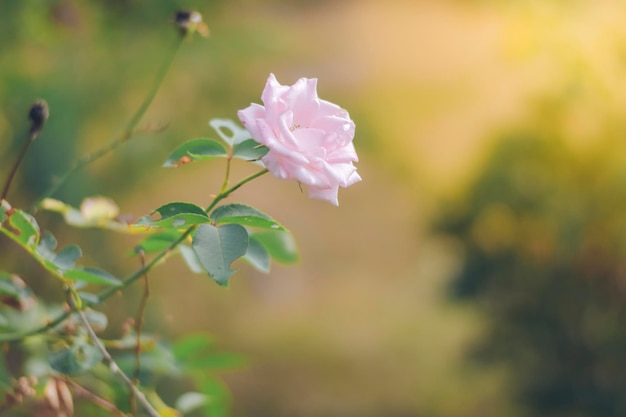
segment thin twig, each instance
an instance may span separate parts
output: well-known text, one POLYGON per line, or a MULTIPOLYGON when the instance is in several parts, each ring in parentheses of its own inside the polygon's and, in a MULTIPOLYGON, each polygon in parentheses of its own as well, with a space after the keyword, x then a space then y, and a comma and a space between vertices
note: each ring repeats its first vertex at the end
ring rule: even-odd
POLYGON ((10 171, 9 175, 5 183, 0 200, 4 200, 6 198, 14 177, 18 168, 27 152, 31 144, 35 141, 42 129, 45 122, 49 115, 47 103, 43 100, 37 100, 30 108, 28 116, 31 121, 31 126, 28 135, 16 160, 10 171))
POLYGON ((155 97, 175 57, 184 38, 180 36, 177 38, 171 53, 167 56, 157 73, 155 80, 144 100, 133 116, 120 136, 115 139, 107 145, 92 153, 84 155, 68 170, 57 179, 39 198, 30 208, 31 213, 37 210, 42 201, 46 198, 50 197, 68 180, 70 176, 84 167, 109 153, 135 136, 135 128, 145 113, 155 97))
POLYGON ((81 321, 87 330, 96 347, 101 353, 103 356, 103 360, 109 367, 112 372, 120 377, 128 387, 150 417, 160 417, 159 413, 154 408, 148 401, 146 397, 119 367, 102 343, 89 323, 83 311, 76 309, 76 303, 71 293, 68 298, 71 309, 76 311, 81 321))
POLYGON ((65 378, 64 380, 66 384, 70 386, 77 396, 83 397, 88 400, 94 404, 118 417, 128 417, 128 415, 121 411, 115 405, 94 393, 88 390, 82 386, 68 378, 65 378))
POLYGON ((24 143, 21 150, 19 155, 12 167, 8 177, 5 183, 0 200, 4 200, 6 198, 14 177, 16 173, 18 168, 27 152, 29 148, 33 141, 30 137, 24 143))
MULTIPOLYGON (((134 381, 137 386, 139 384, 140 368, 140 359, 142 347, 141 346, 141 340, 142 328, 144 320, 144 315, 150 293, 150 290, 147 272, 143 274, 144 290, 135 321, 136 342, 135 349, 135 360, 134 381)), ((142 249, 139 253, 142 268, 145 268, 146 263, 145 260, 145 254, 142 249)), ((131 407, 133 410, 133 415, 136 415, 136 402, 134 396, 131 399, 131 407)))

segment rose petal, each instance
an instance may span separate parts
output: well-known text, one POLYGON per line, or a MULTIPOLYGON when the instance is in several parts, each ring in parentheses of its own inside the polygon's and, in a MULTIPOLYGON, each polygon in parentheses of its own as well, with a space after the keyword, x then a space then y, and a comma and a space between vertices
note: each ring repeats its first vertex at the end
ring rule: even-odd
POLYGON ((361 180, 353 163, 359 160, 352 142, 355 134, 355 124, 350 118, 348 112, 335 104, 319 98, 317 94, 317 79, 300 78, 291 86, 284 86, 279 83, 274 75, 270 73, 262 94, 263 106, 252 104, 247 108, 238 112, 239 118, 255 140, 270 149, 262 159, 268 170, 280 179, 294 179, 308 186, 309 197, 325 200, 337 205, 338 187, 347 187, 361 180))
POLYGON ((307 189, 309 198, 319 199, 327 201, 333 205, 338 206, 338 187, 336 186, 328 188, 322 188, 311 186, 307 189))

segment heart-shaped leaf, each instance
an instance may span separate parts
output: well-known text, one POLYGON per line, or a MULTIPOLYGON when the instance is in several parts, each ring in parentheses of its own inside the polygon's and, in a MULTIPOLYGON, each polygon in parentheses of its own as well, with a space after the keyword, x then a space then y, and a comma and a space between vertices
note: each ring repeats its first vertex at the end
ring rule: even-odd
POLYGON ((217 227, 209 224, 203 224, 199 226, 193 239, 192 247, 198 258, 202 266, 215 281, 221 285, 227 285, 229 277, 236 271, 230 269, 231 263, 236 259, 245 255, 248 243, 248 235, 245 228, 237 224, 229 224, 217 227))
POLYGON ((195 273, 206 273, 206 272, 199 260, 198 256, 195 252, 192 247, 182 244, 177 247, 186 264, 191 271, 195 273))

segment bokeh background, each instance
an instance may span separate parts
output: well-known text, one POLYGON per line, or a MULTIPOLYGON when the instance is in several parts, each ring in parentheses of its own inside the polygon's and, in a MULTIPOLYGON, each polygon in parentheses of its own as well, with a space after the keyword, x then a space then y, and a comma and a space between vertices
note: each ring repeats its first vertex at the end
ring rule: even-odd
MULTIPOLYGON (((152 290, 145 329, 173 339, 192 331, 209 331, 223 348, 248 356, 248 366, 223 376, 232 392, 234 416, 431 416, 435 417, 506 416, 622 416, 626 414, 626 176, 624 139, 626 131, 626 4, 616 0, 367 0, 285 1, 0 0, 0 175, 5 175, 19 148, 30 103, 41 96, 49 102, 51 118, 23 164, 10 197, 14 205, 29 205, 77 156, 96 149, 116 137, 140 103, 175 34, 169 19, 177 8, 197 9, 211 28, 211 38, 186 41, 142 125, 167 124, 165 131, 137 139, 78 174, 55 196, 76 205, 86 196, 103 195, 114 199, 124 212, 138 217, 167 202, 179 200, 206 205, 221 183, 223 166, 218 162, 193 164, 171 171, 159 167, 177 143, 213 134, 206 122, 213 117, 235 118, 236 110, 258 101, 269 72, 287 85, 302 77, 318 77, 320 96, 349 110, 357 126, 358 169, 364 181, 340 192, 340 208, 306 198, 297 185, 265 176, 237 193, 236 199, 255 206, 281 221, 297 238, 302 258, 298 266, 275 266, 267 277, 243 265, 227 290, 188 270, 178 258, 151 273, 152 290)), ((55 214, 44 214, 40 221, 64 244, 79 242, 90 261, 122 276, 137 266, 127 256, 136 239, 99 230, 69 230, 55 214)), ((60 290, 2 240, 0 256, 7 269, 15 268, 45 299, 60 299, 60 290)), ((135 289, 109 303, 112 333, 134 312, 141 291, 135 289)), ((244 163, 234 167, 235 176, 251 172, 244 163)))

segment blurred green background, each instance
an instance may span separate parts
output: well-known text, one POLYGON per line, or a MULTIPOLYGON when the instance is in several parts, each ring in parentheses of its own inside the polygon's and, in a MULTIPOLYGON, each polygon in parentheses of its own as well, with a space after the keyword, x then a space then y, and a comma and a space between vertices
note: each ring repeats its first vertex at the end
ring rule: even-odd
MULTIPOLYGON (((299 266, 275 266, 268 277, 241 265, 228 290, 189 272, 178 258, 151 273, 152 290, 145 329, 171 339, 192 331, 210 331, 224 348, 249 356, 249 367, 224 376, 233 393, 233 416, 484 416, 622 416, 626 414, 626 179, 624 136, 626 132, 626 4, 615 0, 387 0, 284 1, 0 0, 0 175, 5 176, 20 147, 30 103, 39 97, 48 100, 51 116, 41 136, 27 156, 8 199, 16 206, 28 206, 77 156, 96 149, 118 136, 143 98, 175 34, 169 19, 177 8, 197 9, 211 28, 211 38, 186 41, 141 126, 167 124, 165 131, 137 139, 78 174, 55 196, 76 205, 86 196, 103 195, 114 199, 124 212, 138 217, 167 202, 180 200, 206 205, 221 183, 223 167, 219 162, 194 164, 171 171, 159 167, 172 148, 186 140, 213 134, 206 122, 213 117, 235 118, 237 110, 257 101, 270 71, 285 85, 304 77, 319 77, 319 95, 348 109, 357 126, 356 145, 363 182, 340 192, 340 208, 306 198, 295 184, 264 176, 234 197, 271 214, 295 234, 303 258, 299 266)), ((80 243, 89 261, 122 276, 137 266, 126 255, 137 239, 101 231, 68 229, 55 214, 42 214, 41 223, 54 232, 61 244, 80 243)), ((61 291, 4 240, 0 241, 2 264, 19 272, 45 299, 59 300, 61 291)), ((108 303, 112 333, 137 309, 138 288, 108 303)), ((233 173, 243 177, 251 168, 239 163, 233 173)))

